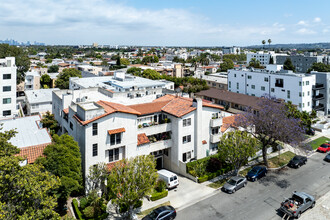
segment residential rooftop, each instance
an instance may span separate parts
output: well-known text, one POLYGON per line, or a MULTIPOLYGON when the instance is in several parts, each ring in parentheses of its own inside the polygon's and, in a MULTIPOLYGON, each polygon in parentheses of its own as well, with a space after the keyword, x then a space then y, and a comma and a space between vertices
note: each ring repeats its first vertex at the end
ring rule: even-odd
POLYGON ((52 92, 54 91, 61 90, 58 88, 54 88, 52 89, 48 89, 30 90, 26 90, 25 93, 27 99, 30 104, 35 103, 51 102, 52 100, 52 92))

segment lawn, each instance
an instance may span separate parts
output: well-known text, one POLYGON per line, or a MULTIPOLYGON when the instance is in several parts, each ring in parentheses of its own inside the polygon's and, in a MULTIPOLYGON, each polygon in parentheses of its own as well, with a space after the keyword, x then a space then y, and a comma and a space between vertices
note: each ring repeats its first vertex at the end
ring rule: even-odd
POLYGON ((330 141, 330 139, 326 137, 322 136, 323 137, 320 137, 308 143, 313 149, 314 150, 315 150, 322 144, 328 141, 330 141))
POLYGON ((212 188, 217 189, 221 187, 225 184, 228 179, 226 178, 224 179, 222 179, 215 182, 207 185, 207 186, 212 188))
POLYGON ((138 212, 138 217, 141 218, 145 216, 155 209, 162 206, 166 206, 170 205, 170 201, 163 203, 154 207, 143 211, 139 213, 138 212))
POLYGON ((293 152, 289 151, 288 151, 284 153, 279 155, 280 156, 271 157, 273 158, 268 159, 269 167, 272 168, 277 168, 285 165, 296 155, 293 152))

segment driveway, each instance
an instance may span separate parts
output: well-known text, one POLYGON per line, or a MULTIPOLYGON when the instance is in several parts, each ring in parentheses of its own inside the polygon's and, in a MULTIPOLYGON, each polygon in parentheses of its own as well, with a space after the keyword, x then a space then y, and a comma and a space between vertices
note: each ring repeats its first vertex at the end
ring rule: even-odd
POLYGON ((169 190, 168 195, 168 196, 162 199, 153 202, 146 199, 143 200, 143 202, 142 211, 153 207, 166 202, 169 201, 174 208, 178 209, 178 208, 182 209, 183 208, 193 204, 214 194, 216 191, 215 189, 196 183, 189 179, 182 176, 178 176, 179 180, 179 186, 176 188, 169 190))
MULTIPOLYGON (((233 219, 238 220, 242 219, 265 220, 269 219, 278 220, 282 219, 282 214, 277 212, 283 199, 289 197, 293 191, 303 191, 315 196, 317 204, 319 198, 330 191, 330 184, 329 180, 330 174, 330 163, 322 161, 326 154, 316 153, 308 159, 307 164, 298 169, 285 168, 279 171, 273 172, 269 172, 267 176, 256 182, 249 182, 246 187, 241 189, 234 194, 227 194, 220 191, 204 200, 183 209, 178 210, 177 215, 177 220, 194 219, 212 220, 215 219, 233 219)), ((315 212, 313 208, 310 212, 315 212)), ((303 213, 302 217, 307 213, 303 213)))

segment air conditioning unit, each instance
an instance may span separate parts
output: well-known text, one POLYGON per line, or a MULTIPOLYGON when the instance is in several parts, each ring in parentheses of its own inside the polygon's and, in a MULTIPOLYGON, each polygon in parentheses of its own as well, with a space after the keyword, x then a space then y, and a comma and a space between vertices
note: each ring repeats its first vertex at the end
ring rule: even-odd
POLYGON ((80 102, 81 101, 80 98, 76 98, 76 102, 80 102))

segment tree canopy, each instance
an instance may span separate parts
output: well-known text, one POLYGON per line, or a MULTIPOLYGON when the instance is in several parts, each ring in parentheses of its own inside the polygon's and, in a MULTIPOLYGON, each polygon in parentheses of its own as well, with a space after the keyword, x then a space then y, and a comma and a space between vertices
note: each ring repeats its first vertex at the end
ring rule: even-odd
POLYGON ((59 126, 57 122, 54 117, 54 114, 53 114, 48 111, 43 116, 40 122, 42 123, 43 127, 48 128, 50 132, 50 133, 52 136, 58 132, 59 128, 59 126))
POLYGON ((153 55, 154 56, 146 56, 142 59, 142 63, 144 64, 151 63, 158 63, 159 62, 159 58, 157 56, 153 55))
POLYGON ((0 44, 0 58, 11 57, 15 57, 15 64, 17 68, 17 84, 25 80, 25 73, 29 70, 30 66, 30 61, 27 52, 23 51, 23 49, 19 47, 13 46, 11 46, 7 44, 0 44))
POLYGON ((326 72, 330 72, 330 65, 329 65, 322 63, 313 63, 312 65, 307 71, 309 74, 311 71, 326 72))
POLYGON ((130 61, 126 58, 120 58, 120 65, 123 65, 128 66, 130 63, 130 61))
POLYGON ((132 217, 132 211, 135 204, 145 196, 150 194, 156 183, 158 176, 156 168, 155 170, 156 164, 153 155, 141 155, 143 156, 138 156, 129 160, 125 159, 115 163, 114 167, 112 168, 108 177, 107 185, 108 191, 108 198, 112 199, 112 203, 119 206, 126 205, 128 208, 128 212, 132 217))
POLYGON ((53 65, 49 67, 47 71, 49 73, 58 73, 59 71, 59 66, 57 65, 53 65))
POLYGON ((218 145, 218 154, 220 159, 228 164, 233 164, 235 170, 236 175, 240 167, 246 164, 249 158, 255 156, 258 147, 257 146, 258 141, 246 131, 241 131, 237 130, 232 132, 226 133, 222 136, 218 145))
POLYGON ((295 72, 295 67, 292 63, 291 59, 289 58, 288 57, 285 61, 283 66, 284 70, 293 70, 291 71, 295 72))
POLYGON ((257 68, 261 68, 264 66, 261 66, 260 61, 255 58, 252 58, 249 63, 249 67, 257 68))
POLYGON ((286 117, 287 113, 287 109, 284 103, 276 101, 276 99, 272 97, 264 97, 258 102, 259 110, 257 114, 251 109, 249 109, 245 112, 241 114, 236 122, 238 126, 246 127, 254 137, 260 141, 262 150, 264 163, 268 167, 267 152, 267 148, 275 145, 277 141, 279 141, 290 144, 294 146, 299 146, 304 139, 303 131, 300 120, 295 118, 290 117, 286 117), (254 130, 250 128, 254 128, 254 130))
POLYGON ((55 87, 62 89, 68 89, 69 87, 69 78, 72 77, 77 77, 81 78, 81 72, 79 70, 72 68, 67 68, 69 69, 64 69, 58 76, 57 80, 55 82, 55 87))
POLYGON ((222 72, 226 72, 230 69, 233 69, 234 68, 234 64, 232 60, 230 59, 225 58, 224 60, 223 58, 223 63, 220 64, 220 68, 222 72))
POLYGON ((42 75, 40 79, 40 83, 41 87, 47 89, 51 87, 51 81, 52 81, 49 75, 47 74, 43 74, 45 75, 42 75))

